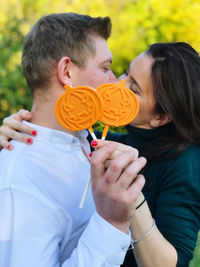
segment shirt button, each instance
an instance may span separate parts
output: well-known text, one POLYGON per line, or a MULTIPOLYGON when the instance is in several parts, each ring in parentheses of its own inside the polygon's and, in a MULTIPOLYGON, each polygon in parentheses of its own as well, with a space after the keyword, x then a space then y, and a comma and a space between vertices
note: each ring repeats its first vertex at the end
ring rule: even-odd
POLYGON ((122 247, 123 252, 124 251, 127 251, 128 247, 126 246, 124 247, 122 247))

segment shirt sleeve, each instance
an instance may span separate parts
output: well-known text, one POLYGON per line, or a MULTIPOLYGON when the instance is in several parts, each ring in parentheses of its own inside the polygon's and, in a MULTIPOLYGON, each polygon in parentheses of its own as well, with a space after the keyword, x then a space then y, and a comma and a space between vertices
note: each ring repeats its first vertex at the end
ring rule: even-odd
POLYGON ((178 158, 173 160, 167 164, 165 169, 163 169, 159 176, 160 181, 158 181, 159 185, 159 194, 157 200, 155 218, 158 228, 168 241, 176 248, 178 255, 178 262, 177 266, 183 267, 188 265, 193 255, 193 251, 196 245, 198 233, 200 226, 200 166, 199 157, 194 153, 189 153, 186 151, 178 158))
MULTIPOLYGON (((91 219, 87 227, 83 233, 79 241, 78 247, 74 251, 72 255, 73 261, 73 265, 68 265, 68 261, 61 267, 76 266, 82 266, 80 267, 89 266, 100 266, 104 267, 119 266, 123 263, 125 256, 131 241, 130 233, 126 234, 120 231, 114 227, 106 221, 96 213, 95 213, 91 219)), ((70 258, 69 264, 71 260, 70 258)))
MULTIPOLYGON (((61 264, 60 261, 60 245, 63 239, 61 225, 59 222, 59 214, 56 210, 55 206, 50 203, 46 202, 39 197, 15 188, 10 188, 0 191, 0 267, 56 267, 83 267, 87 266, 102 267, 120 266, 124 259, 127 250, 130 244, 131 239, 130 235, 123 233, 111 225, 96 213, 94 214, 85 230, 80 238, 78 245, 73 251, 71 256, 61 264)), ((65 227, 71 227, 66 223, 65 227)))

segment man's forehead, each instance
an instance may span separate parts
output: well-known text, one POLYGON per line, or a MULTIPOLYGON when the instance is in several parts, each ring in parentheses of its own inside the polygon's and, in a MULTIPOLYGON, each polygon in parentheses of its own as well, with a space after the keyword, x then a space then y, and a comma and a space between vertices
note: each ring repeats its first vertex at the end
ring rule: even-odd
POLYGON ((96 58, 99 64, 111 64, 113 59, 112 56, 112 54, 108 47, 106 49, 100 50, 96 53, 96 58))
POLYGON ((94 43, 96 55, 98 57, 102 57, 104 62, 104 60, 109 60, 111 58, 112 61, 112 54, 108 46, 107 42, 104 38, 97 36, 93 38, 94 42, 94 43))

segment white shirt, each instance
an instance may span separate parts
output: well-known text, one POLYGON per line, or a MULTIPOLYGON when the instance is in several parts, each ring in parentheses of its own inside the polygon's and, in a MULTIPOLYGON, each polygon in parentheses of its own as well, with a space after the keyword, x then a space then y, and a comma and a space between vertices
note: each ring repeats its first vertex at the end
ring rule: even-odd
POLYGON ((3 149, 0 154, 0 267, 95 267, 119 266, 123 261, 131 240, 130 236, 118 230, 106 221, 96 213, 91 191, 88 192, 83 208, 79 210, 79 205, 85 186, 90 175, 90 167, 87 159, 82 152, 79 140, 69 134, 28 123, 36 130, 38 134, 31 146, 13 141, 14 149, 12 152, 3 149))

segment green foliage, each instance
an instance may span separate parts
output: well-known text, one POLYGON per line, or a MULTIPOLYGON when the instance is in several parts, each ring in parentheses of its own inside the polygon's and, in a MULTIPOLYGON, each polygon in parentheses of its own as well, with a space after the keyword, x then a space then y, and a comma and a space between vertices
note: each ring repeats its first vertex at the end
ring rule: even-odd
POLYGON ((33 0, 2 0, 2 5, 0 13, 0 24, 1 28, 0 37, 0 124, 2 119, 20 108, 31 109, 31 98, 29 90, 21 73, 20 62, 21 53, 24 37, 28 32, 30 28, 40 16, 55 12, 75 12, 87 14, 94 16, 110 16, 113 23, 113 31, 112 36, 109 41, 109 45, 114 56, 112 68, 117 77, 127 69, 130 62, 134 58, 140 53, 148 48, 149 44, 157 42, 185 41, 191 43, 198 51, 200 47, 200 22, 199 18, 200 6, 195 0, 168 0, 164 1, 156 0, 90 0, 33 0))
MULTIPOLYGON (((189 43, 200 52, 200 22, 199 18, 200 10, 200 2, 196 0, 95 0, 19 0, 1 0, 0 21, 0 120, 0 125, 3 118, 23 107, 24 108, 31 109, 31 96, 21 72, 20 61, 21 63, 21 54, 24 36, 27 34, 30 28, 40 16, 50 13, 65 12, 75 12, 87 14, 94 16, 110 16, 112 20, 113 26, 112 36, 109 41, 110 48, 113 53, 113 63, 111 67, 117 76, 123 73, 127 68, 132 59, 147 49, 149 45, 155 42, 162 42, 185 41, 189 43)), ((190 266, 195 267, 200 266, 200 245, 198 241, 198 245, 195 251, 195 256, 190 266)), ((102 130, 103 126, 99 121, 95 126, 96 129, 102 130)), ((117 131, 113 126, 110 130, 117 131)), ((119 131, 125 131, 123 127, 119 131)))
MULTIPOLYGON (((110 126, 109 129, 110 132, 114 132, 125 133, 127 132, 125 128, 126 127, 121 126, 123 127, 118 127, 110 126)), ((95 125, 93 127, 94 130, 103 132, 103 130, 105 126, 101 121, 97 121, 95 125)))
POLYGON ((31 96, 29 91, 23 78, 21 73, 20 60, 23 40, 24 36, 22 34, 19 29, 20 24, 24 21, 14 17, 7 20, 6 27, 0 36, 0 69, 0 117, 1 119, 13 112, 14 112, 21 108, 25 107, 30 108, 31 106, 31 96))

